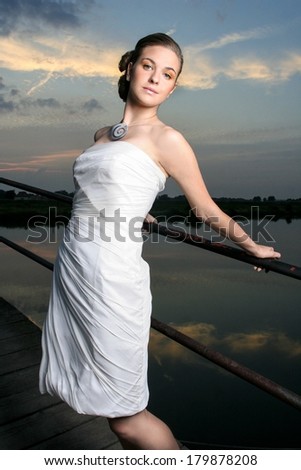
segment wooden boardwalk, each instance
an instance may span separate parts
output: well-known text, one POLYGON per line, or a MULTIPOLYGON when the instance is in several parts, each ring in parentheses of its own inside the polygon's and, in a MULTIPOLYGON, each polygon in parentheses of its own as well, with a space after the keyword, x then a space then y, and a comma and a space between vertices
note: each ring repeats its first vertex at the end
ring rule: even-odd
POLYGON ((67 449, 91 450, 96 449, 122 449, 116 437, 110 430, 106 420, 102 418, 78 414, 60 400, 46 395, 41 395, 38 389, 38 375, 41 356, 41 349, 40 345, 41 335, 40 329, 14 307, 0 297, 0 449, 67 449))

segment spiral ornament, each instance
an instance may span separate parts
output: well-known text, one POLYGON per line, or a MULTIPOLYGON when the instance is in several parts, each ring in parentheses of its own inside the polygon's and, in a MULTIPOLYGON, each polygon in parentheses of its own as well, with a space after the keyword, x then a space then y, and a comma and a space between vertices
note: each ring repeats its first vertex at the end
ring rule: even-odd
POLYGON ((126 135, 128 131, 128 127, 127 124, 123 123, 118 123, 111 127, 110 132, 110 137, 112 141, 115 141, 121 139, 126 135))

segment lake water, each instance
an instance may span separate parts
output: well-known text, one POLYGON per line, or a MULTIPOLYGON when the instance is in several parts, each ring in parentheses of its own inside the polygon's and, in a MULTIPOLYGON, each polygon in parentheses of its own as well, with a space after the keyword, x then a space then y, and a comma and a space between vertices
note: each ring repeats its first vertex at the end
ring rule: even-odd
MULTIPOLYGON (((255 273, 251 266, 189 245, 168 242, 161 237, 158 244, 148 238, 144 245, 144 256, 151 268, 153 300, 153 316, 174 326, 203 343, 301 395, 301 362, 300 281, 274 273, 255 273)), ((178 438, 188 441, 221 445, 263 448, 301 448, 300 426, 301 416, 299 411, 238 378, 169 340, 158 333, 152 332, 150 344, 149 379, 151 397, 149 408, 168 423, 178 438)), ((42 324, 47 308, 52 272, 1 244, 1 280, 0 295, 13 304, 38 324, 42 324)), ((281 220, 269 223, 268 230, 285 262, 301 265, 301 248, 300 244, 301 220, 294 220, 289 224, 281 220)), ((26 242, 28 231, 21 229, 9 229, 0 227, 1 234, 53 262, 62 230, 50 229, 53 243, 46 242, 35 244, 26 242)))

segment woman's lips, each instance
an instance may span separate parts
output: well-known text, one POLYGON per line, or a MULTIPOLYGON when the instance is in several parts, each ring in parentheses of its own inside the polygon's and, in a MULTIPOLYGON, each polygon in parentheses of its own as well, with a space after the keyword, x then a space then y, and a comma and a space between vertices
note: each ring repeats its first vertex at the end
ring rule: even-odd
POLYGON ((149 87, 143 87, 145 91, 151 94, 157 94, 159 93, 155 90, 149 87))

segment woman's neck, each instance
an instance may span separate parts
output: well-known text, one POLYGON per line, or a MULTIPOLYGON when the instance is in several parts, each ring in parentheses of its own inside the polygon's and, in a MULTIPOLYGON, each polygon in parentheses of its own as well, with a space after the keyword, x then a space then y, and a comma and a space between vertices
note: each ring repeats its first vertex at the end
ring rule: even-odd
POLYGON ((157 108, 149 108, 135 107, 131 106, 127 103, 125 107, 123 116, 122 121, 112 126, 109 130, 109 136, 110 140, 114 141, 122 139, 126 136, 131 128, 135 128, 135 126, 140 126, 140 130, 144 127, 151 127, 159 123, 160 121, 157 116, 157 108))
POLYGON ((143 108, 126 104, 123 115, 122 122, 126 123, 129 126, 140 124, 150 124, 154 123, 158 121, 157 112, 157 108, 143 108))

